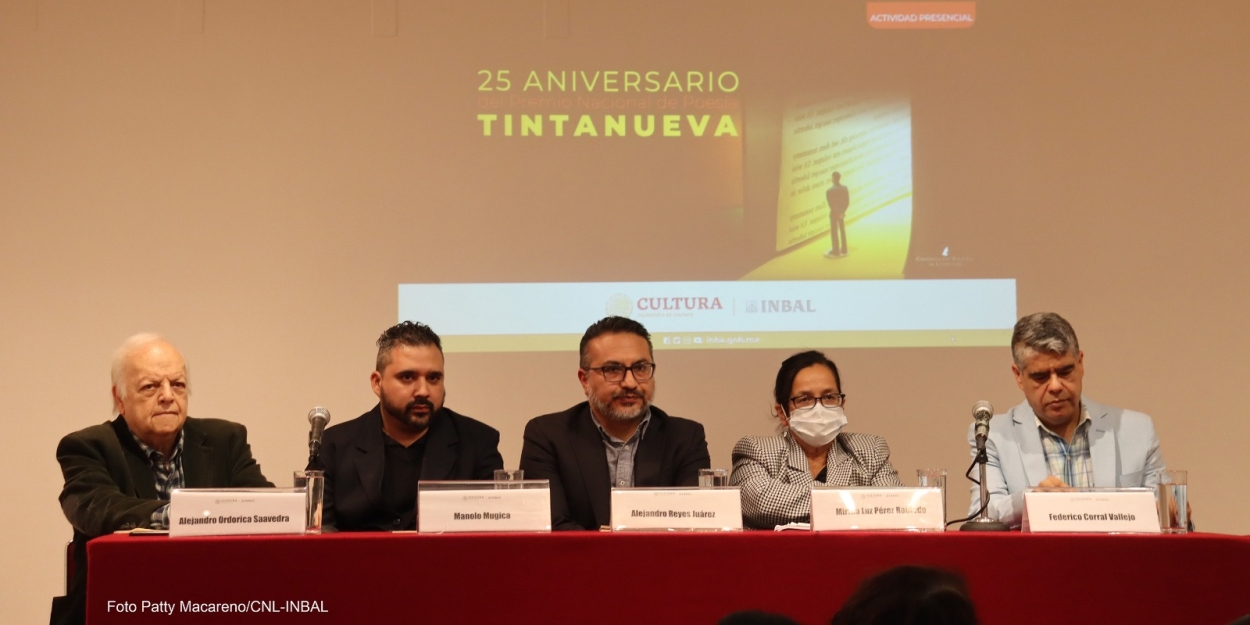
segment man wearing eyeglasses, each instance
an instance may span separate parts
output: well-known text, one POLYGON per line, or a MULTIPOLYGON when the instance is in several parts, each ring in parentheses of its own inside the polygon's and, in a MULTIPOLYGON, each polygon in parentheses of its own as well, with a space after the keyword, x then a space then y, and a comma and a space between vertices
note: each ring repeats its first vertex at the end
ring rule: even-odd
POLYGON ((655 366, 649 333, 639 322, 613 315, 590 325, 581 340, 578 377, 588 400, 563 411, 534 418, 526 425, 520 465, 527 479, 550 479, 553 530, 596 530, 610 523, 610 492, 613 487, 664 487, 697 485, 699 469, 711 467, 703 426, 696 422, 669 415, 651 404, 655 389, 655 366))

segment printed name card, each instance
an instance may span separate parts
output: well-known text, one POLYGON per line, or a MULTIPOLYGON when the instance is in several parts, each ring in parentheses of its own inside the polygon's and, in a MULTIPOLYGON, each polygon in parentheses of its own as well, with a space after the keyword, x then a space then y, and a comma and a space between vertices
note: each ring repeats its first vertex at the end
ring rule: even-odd
POLYGON ((549 532, 551 527, 550 489, 549 480, 519 480, 515 481, 418 481, 418 514, 417 527, 419 533, 504 532, 549 532))
POLYGON ((1121 489, 1100 489, 1090 488, 1059 491, 1029 490, 1024 493, 1022 531, 1027 532, 1147 533, 1161 533, 1153 490, 1143 488, 1121 489))
POLYGON ((169 533, 170 537, 271 534, 303 534, 306 528, 306 492, 292 488, 244 489, 174 489, 171 494, 169 513, 169 533))
POLYGON ((811 499, 811 527, 813 531, 880 530, 945 531, 942 492, 937 488, 883 487, 813 487, 811 499))
POLYGON ((741 531, 743 527, 741 508, 741 496, 739 487, 679 488, 613 488, 611 494, 611 527, 613 531, 741 531))

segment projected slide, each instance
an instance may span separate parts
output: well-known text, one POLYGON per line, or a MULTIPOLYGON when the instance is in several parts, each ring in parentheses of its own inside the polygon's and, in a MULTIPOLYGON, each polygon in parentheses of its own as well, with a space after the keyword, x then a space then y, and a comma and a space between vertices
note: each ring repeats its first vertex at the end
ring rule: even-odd
MULTIPOLYGON (((922 151, 916 139, 949 122, 941 111, 950 110, 914 69, 923 50, 898 52, 897 33, 871 26, 861 6, 852 19, 821 25, 821 34, 740 54, 710 26, 671 41, 534 41, 520 36, 447 58, 423 86, 423 93, 441 94, 430 131, 412 146, 434 185, 447 181, 437 209, 414 197, 414 228, 430 236, 475 242, 457 262, 415 267, 398 287, 398 317, 430 323, 443 337, 448 351, 570 350, 587 326, 609 313, 633 317, 655 332, 657 349, 988 346, 1006 344, 1016 317, 1014 276, 994 274, 993 255, 968 225, 980 207, 939 197, 928 202, 915 181, 946 168, 939 145, 922 151)), ((943 93, 960 94, 959 84, 942 84, 943 93)), ((737 32, 728 13, 720 27, 737 32)), ((947 28, 941 35, 973 31, 947 28)))

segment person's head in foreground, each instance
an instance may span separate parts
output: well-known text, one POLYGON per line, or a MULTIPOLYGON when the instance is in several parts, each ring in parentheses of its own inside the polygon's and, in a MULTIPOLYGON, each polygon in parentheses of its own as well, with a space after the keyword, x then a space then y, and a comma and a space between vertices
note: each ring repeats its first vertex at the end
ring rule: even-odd
POLYGON ((976 625, 978 620, 962 576, 942 569, 920 566, 906 565, 893 568, 864 580, 832 619, 829 625, 976 625))

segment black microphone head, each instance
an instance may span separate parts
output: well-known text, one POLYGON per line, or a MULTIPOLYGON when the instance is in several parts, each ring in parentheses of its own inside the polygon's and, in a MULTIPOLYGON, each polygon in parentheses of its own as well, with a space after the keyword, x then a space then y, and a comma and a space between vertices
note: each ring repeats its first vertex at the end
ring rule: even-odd
POLYGON ((325 407, 316 407, 308 412, 308 419, 310 423, 316 423, 318 419, 323 421, 323 423, 328 423, 330 420, 330 413, 325 407))
POLYGON ((975 403, 973 407, 973 415, 975 420, 980 421, 988 421, 994 415, 994 410, 990 402, 982 400, 975 403))

